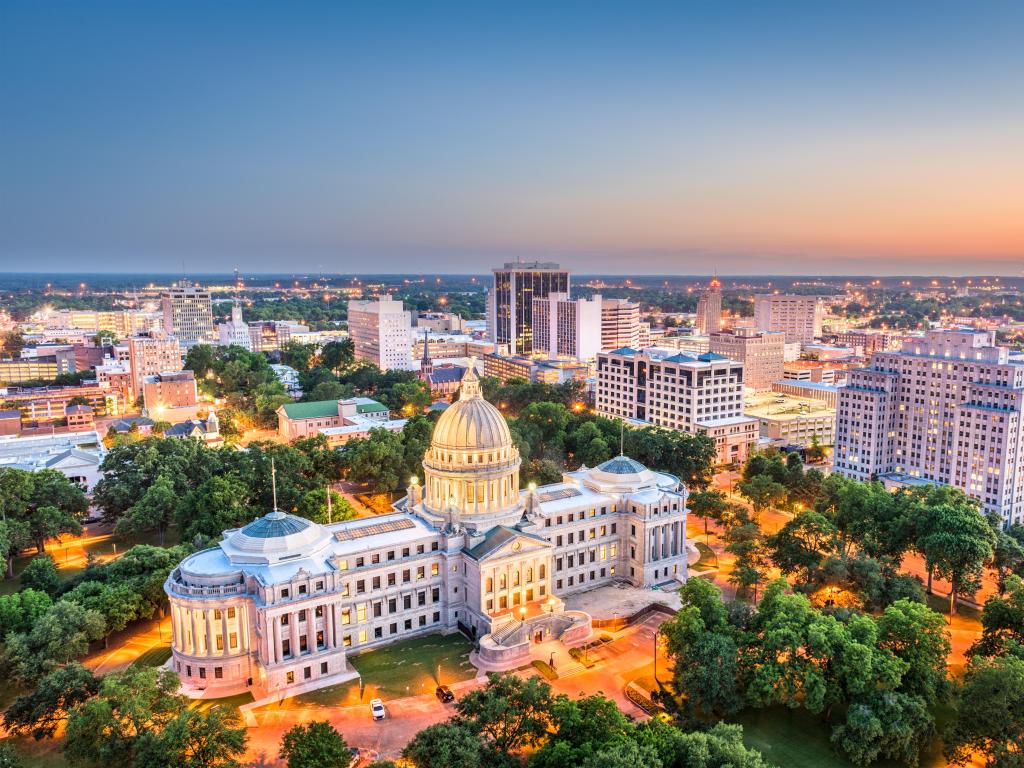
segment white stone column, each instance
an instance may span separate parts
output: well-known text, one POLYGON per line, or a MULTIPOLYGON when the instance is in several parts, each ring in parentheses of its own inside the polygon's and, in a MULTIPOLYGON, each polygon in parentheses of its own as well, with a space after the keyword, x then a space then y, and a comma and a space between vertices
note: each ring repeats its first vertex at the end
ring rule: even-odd
POLYGON ((242 650, 248 652, 250 649, 250 640, 249 631, 248 612, 246 604, 242 604, 239 609, 238 627, 239 639, 242 650))
POLYGON ((299 649, 299 642, 298 611, 292 611, 289 616, 290 641, 291 649, 291 654, 293 658, 297 658, 300 654, 299 649))
POLYGON ((326 646, 329 650, 335 648, 335 632, 334 617, 336 609, 334 602, 325 604, 325 613, 324 618, 326 646))
POLYGON ((273 663, 279 663, 282 659, 282 652, 280 616, 274 616, 271 622, 271 636, 270 640, 272 644, 271 654, 273 663))
POLYGON ((215 651, 214 646, 213 615, 213 609, 208 608, 204 611, 206 622, 206 651, 205 655, 208 657, 212 657, 215 651))
POLYGON ((189 607, 188 610, 190 616, 191 630, 191 640, 189 652, 190 655, 195 656, 199 656, 199 644, 198 627, 195 609, 189 607))
POLYGON ((171 610, 172 624, 174 649, 182 652, 182 646, 180 636, 182 629, 179 608, 172 602, 170 606, 171 610))
MULTIPOLYGON (((227 610, 222 607, 222 637, 223 649, 222 656, 228 656, 230 652, 227 616, 227 610)), ((237 619, 238 612, 236 609, 236 621, 237 619)))

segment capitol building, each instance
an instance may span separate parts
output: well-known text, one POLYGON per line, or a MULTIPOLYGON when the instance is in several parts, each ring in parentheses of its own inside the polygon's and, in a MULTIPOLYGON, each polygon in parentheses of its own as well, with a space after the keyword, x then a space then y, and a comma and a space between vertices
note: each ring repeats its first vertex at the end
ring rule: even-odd
POLYGON ((347 659, 352 654, 421 634, 462 632, 478 641, 474 661, 486 669, 509 669, 528 663, 534 644, 555 640, 571 645, 584 640, 591 632, 590 614, 566 609, 563 597, 621 581, 642 588, 686 581, 686 489, 676 476, 653 471, 622 454, 597 466, 564 473, 560 483, 520 489, 520 458, 504 416, 481 396, 478 378, 470 368, 462 380, 459 400, 441 414, 423 462, 423 483, 415 479, 390 514, 325 525, 275 510, 239 529, 227 530, 218 546, 187 556, 166 580, 173 626, 172 665, 188 695, 227 695, 251 690, 255 697, 291 694, 355 678, 347 659))

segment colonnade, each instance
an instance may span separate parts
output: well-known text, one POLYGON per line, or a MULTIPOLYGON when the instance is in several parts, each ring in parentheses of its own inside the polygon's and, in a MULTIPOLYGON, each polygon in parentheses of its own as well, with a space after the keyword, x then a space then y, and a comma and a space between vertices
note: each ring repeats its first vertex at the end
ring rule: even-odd
POLYGON ((230 606, 196 608, 171 602, 173 638, 175 649, 180 653, 195 657, 206 657, 211 658, 235 655, 249 651, 248 608, 244 603, 230 606), (222 640, 220 650, 216 646, 216 641, 218 624, 222 640), (235 633, 236 645, 232 648, 230 641, 232 627, 235 633), (235 614, 233 618, 228 618, 228 610, 234 610, 235 614))
POLYGON ((683 529, 684 521, 677 521, 653 526, 648 528, 648 552, 650 561, 657 561, 666 558, 680 556, 683 552, 683 544, 685 533, 683 529))
POLYGON ((277 663, 285 659, 282 638, 282 616, 288 616, 287 624, 289 635, 289 658, 297 658, 301 652, 300 637, 305 634, 307 645, 306 651, 311 653, 317 650, 316 636, 318 619, 316 615, 316 609, 321 607, 325 649, 330 650, 340 647, 342 641, 339 630, 340 610, 337 604, 332 602, 325 602, 317 605, 310 605, 274 615, 267 618, 269 632, 266 641, 266 656, 268 664, 277 663), (305 630, 300 632, 299 611, 305 611, 305 630))

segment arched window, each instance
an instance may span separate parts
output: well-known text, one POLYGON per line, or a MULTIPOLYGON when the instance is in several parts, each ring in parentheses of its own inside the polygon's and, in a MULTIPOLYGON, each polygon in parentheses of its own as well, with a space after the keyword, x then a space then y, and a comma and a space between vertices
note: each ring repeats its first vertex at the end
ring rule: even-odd
POLYGON ((513 586, 516 587, 520 585, 520 571, 516 569, 513 573, 513 586))
POLYGON ((493 593, 493 578, 489 576, 486 580, 486 593, 493 593))
POLYGON ((546 568, 545 564, 540 564, 539 569, 539 578, 542 580, 546 578, 546 568))
POLYGON ((499 578, 499 588, 504 590, 507 586, 507 582, 505 574, 501 574, 499 578))
POLYGON ((529 566, 526 570, 526 583, 529 584, 533 582, 533 568, 529 566))

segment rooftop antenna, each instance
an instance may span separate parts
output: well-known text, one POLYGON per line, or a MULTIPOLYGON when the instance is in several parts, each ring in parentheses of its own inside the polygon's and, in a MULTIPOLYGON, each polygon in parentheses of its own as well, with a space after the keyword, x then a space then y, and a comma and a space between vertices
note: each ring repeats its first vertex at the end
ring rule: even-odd
POLYGON ((332 524, 332 498, 331 489, 329 483, 326 490, 327 494, 327 502, 328 524, 332 524))
POLYGON ((624 456, 624 419, 620 418, 620 456, 624 456))
POLYGON ((271 470, 272 482, 273 506, 273 511, 276 512, 278 511, 277 504, 276 481, 276 469, 273 457, 271 462, 272 466, 271 470))

